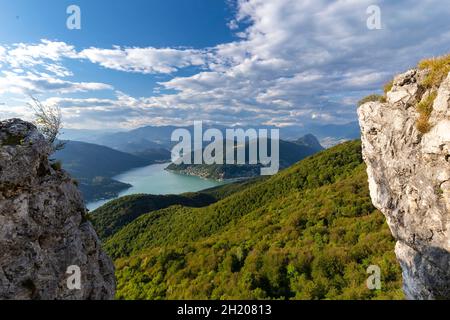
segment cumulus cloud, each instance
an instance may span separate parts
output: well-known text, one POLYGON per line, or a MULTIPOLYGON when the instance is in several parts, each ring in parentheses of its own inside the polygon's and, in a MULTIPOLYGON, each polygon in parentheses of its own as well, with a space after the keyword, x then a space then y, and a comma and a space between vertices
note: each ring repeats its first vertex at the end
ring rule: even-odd
POLYGON ((205 52, 197 50, 187 49, 157 48, 150 47, 144 48, 122 48, 117 46, 112 49, 102 49, 93 47, 80 52, 78 57, 85 58, 106 68, 122 71, 130 72, 134 72, 146 74, 159 73, 171 73, 176 71, 180 68, 191 66, 202 66, 205 62, 205 52))
POLYGON ((112 86, 104 83, 71 81, 61 79, 72 76, 74 74, 62 64, 64 59, 77 59, 78 55, 74 47, 63 42, 44 40, 37 44, 33 44, 19 43, 8 46, 4 46, 0 47, 0 94, 13 94, 24 95, 45 93, 50 94, 54 93, 63 94, 92 91, 105 90, 113 90, 112 86))
POLYGON ((150 47, 140 48, 136 47, 132 48, 115 46, 111 49, 105 49, 93 47, 82 50, 78 52, 75 47, 64 42, 43 39, 40 43, 36 44, 19 43, 6 47, 0 46, 0 59, 10 68, 21 68, 39 66, 43 66, 49 71, 61 76, 66 76, 73 75, 59 63, 64 59, 86 59, 95 64, 99 64, 105 68, 128 72, 133 72, 146 74, 159 73, 171 73, 176 71, 181 68, 192 66, 201 66, 205 64, 207 54, 207 50, 182 49, 168 48, 158 48, 150 47))
POLYGON ((76 82, 66 81, 56 78, 44 73, 36 74, 29 72, 25 74, 19 74, 12 72, 4 71, 0 79, 0 94, 8 93, 19 94, 59 93, 64 94, 70 93, 103 90, 113 90, 112 86, 103 83, 87 82, 76 82))
POLYGON ((5 48, 2 46, 0 46, 0 67, 1 67, 5 60, 6 54, 6 48, 5 48))
POLYGON ((0 66, 17 73, 23 73, 25 69, 32 71, 36 68, 42 68, 46 71, 51 73, 59 77, 64 77, 73 76, 72 72, 62 65, 62 60, 66 58, 73 59, 77 57, 77 54, 74 47, 63 42, 53 41, 43 39, 40 43, 36 44, 17 43, 9 46, 4 46, 0 47, 0 66))
POLYGON ((63 42, 53 41, 42 39, 41 43, 35 44, 18 43, 9 48, 7 52, 6 61, 10 66, 14 68, 39 65, 43 64, 49 60, 55 62, 61 61, 62 58, 75 58, 77 55, 74 47, 63 42))
POLYGON ((235 121, 233 114, 248 115, 240 120, 249 123, 259 121, 297 124, 313 120, 327 122, 347 122, 355 119, 355 106, 349 106, 344 97, 362 96, 371 91, 377 90, 396 73, 413 66, 423 57, 445 53, 448 49, 450 8, 439 6, 436 1, 401 1, 395 2, 377 1, 382 13, 383 30, 369 30, 366 25, 367 14, 365 9, 375 1, 353 0, 329 2, 324 0, 310 1, 281 0, 275 1, 252 0, 240 0, 235 23, 244 22, 250 26, 240 34, 242 40, 220 45, 213 49, 214 54, 209 58, 209 69, 189 77, 177 77, 160 84, 167 89, 178 90, 177 94, 157 98, 162 105, 185 107, 192 105, 198 106, 198 119, 210 115, 199 110, 226 110, 229 114, 227 121, 235 121))
POLYGON ((421 58, 447 53, 450 36, 450 8, 435 0, 384 1, 380 0, 299 1, 295 0, 236 0, 236 16, 228 21, 228 27, 236 32, 237 40, 204 49, 139 47, 113 47, 109 49, 93 47, 78 51, 66 43, 45 41, 36 45, 17 45, 13 47, 0 47, 0 59, 10 64, 11 68, 24 69, 39 64, 55 77, 52 81, 44 76, 23 74, 16 70, 9 80, 0 80, 0 91, 13 81, 38 91, 51 90, 94 90, 108 87, 102 84, 72 83, 59 78, 72 76, 60 61, 64 59, 82 59, 108 69, 145 74, 172 74, 183 68, 197 66, 197 72, 190 76, 172 76, 169 80, 160 82, 161 92, 153 95, 150 91, 146 97, 132 97, 119 92, 112 99, 84 98, 71 98, 60 100, 72 122, 106 123, 125 126, 149 124, 183 124, 192 120, 210 120, 227 124, 263 124, 295 125, 310 121, 319 122, 341 123, 355 120, 355 107, 352 102, 379 88, 395 74, 414 66, 421 58), (368 5, 380 5, 382 30, 369 30, 366 25, 368 5))
POLYGON ((234 20, 229 21, 227 24, 227 25, 231 30, 235 30, 239 28, 239 25, 237 21, 233 19, 234 20))

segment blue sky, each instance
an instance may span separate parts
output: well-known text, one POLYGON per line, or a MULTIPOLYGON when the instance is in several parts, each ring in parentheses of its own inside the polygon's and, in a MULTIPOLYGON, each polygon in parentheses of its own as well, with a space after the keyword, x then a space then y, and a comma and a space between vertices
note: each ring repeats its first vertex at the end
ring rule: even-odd
MULTIPOLYGON (((218 44, 232 41, 236 38, 231 30, 226 26, 226 21, 233 17, 233 7, 224 1, 186 0, 168 0, 164 1, 134 0, 127 1, 117 0, 108 1, 104 0, 65 1, 61 0, 18 0, 16 1, 2 1, 0 15, 1 26, 0 35, 1 43, 37 43, 44 39, 66 42, 79 48, 88 48, 92 46, 108 48, 114 45, 133 47, 183 47, 198 48, 213 47, 218 44), (66 8, 73 4, 79 5, 82 15, 82 30, 69 30, 66 26, 67 15, 66 8)), ((84 63, 69 61, 65 62, 78 78, 98 82, 111 82, 116 87, 132 95, 145 95, 157 85, 155 82, 169 80, 171 75, 162 74, 154 77, 130 74, 103 69, 84 63)), ((185 76, 195 73, 195 70, 180 70, 176 75, 185 76)))
POLYGON ((5 42, 34 42, 43 39, 59 39, 78 46, 85 47, 95 45, 101 47, 111 46, 111 44, 133 46, 147 46, 151 44, 156 47, 162 47, 187 46, 197 48, 202 48, 233 40, 234 36, 230 29, 226 26, 226 20, 233 17, 233 7, 224 1, 216 0, 131 0, 127 1, 119 0, 84 0, 80 1, 68 0, 19 0, 9 1, 2 1, 0 16, 2 23, 0 38, 5 42), (66 28, 66 8, 73 4, 78 5, 82 10, 82 30, 74 32, 66 28))
POLYGON ((191 124, 195 119, 228 125, 239 124, 301 125, 307 123, 345 123, 356 119, 355 102, 366 94, 376 91, 395 74, 414 66, 421 58, 448 53, 450 36, 450 7, 437 0, 380 1, 352 0, 327 1, 287 0, 69 0, 5 0, 0 3, 0 118, 16 117, 31 118, 31 112, 26 106, 30 94, 49 104, 57 104, 62 108, 65 126, 71 128, 132 128, 144 125, 191 124), (74 4, 81 8, 81 30, 66 29, 66 7, 74 4), (382 30, 367 29, 367 8, 374 4, 380 6, 382 30))

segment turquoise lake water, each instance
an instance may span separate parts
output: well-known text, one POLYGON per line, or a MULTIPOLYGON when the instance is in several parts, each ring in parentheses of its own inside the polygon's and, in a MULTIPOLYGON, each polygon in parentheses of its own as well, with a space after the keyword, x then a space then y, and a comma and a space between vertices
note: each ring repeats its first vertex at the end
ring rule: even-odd
MULTIPOLYGON (((194 192, 221 185, 226 183, 212 180, 203 179, 198 177, 181 175, 163 170, 168 166, 167 162, 166 164, 157 164, 151 165, 141 168, 134 169, 123 173, 113 178, 114 179, 134 186, 120 193, 119 197, 127 195, 138 194, 142 193, 162 195, 167 194, 179 194, 187 192, 194 192)), ((93 210, 99 207, 115 198, 92 202, 87 204, 88 210, 93 210)))

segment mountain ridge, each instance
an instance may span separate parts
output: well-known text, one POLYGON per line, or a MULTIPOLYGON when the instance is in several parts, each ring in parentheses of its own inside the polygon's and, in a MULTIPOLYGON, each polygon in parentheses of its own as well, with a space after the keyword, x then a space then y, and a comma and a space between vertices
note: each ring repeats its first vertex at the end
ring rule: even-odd
POLYGON ((106 240, 105 249, 115 260, 118 283, 117 299, 342 299, 401 298, 400 271, 393 252, 394 243, 383 217, 371 204, 367 184, 367 178, 361 156, 360 142, 350 142, 316 154, 273 176, 234 186, 230 185, 223 187, 232 189, 221 193, 220 188, 208 190, 224 196, 215 203, 198 208, 193 208, 177 205, 141 214, 106 240), (372 264, 380 265, 383 270, 383 290, 373 292, 366 287, 366 268, 372 264), (377 240, 378 246, 369 245, 377 240))
MULTIPOLYGON (((198 176, 203 178, 219 180, 236 179, 246 179, 259 176, 262 166, 261 164, 252 165, 248 164, 230 164, 226 163, 226 151, 224 146, 223 156, 224 154, 223 164, 214 164, 210 165, 202 164, 176 164, 172 163, 168 166, 167 170, 178 173, 189 175, 198 176)), ((293 141, 289 141, 279 140, 279 168, 284 169, 301 160, 324 149, 315 136, 310 134, 293 141)), ((246 142, 244 149, 246 156, 247 162, 249 158, 249 142, 246 142)), ((269 138, 267 142, 269 147, 268 152, 270 153, 271 140, 269 138)), ((234 153, 239 148, 235 143, 234 153)))

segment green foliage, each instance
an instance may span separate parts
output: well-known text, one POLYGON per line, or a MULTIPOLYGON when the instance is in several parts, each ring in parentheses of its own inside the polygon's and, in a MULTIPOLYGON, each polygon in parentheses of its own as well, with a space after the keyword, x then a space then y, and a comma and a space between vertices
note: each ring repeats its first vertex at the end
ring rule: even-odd
POLYGON ((98 176, 93 178, 84 178, 86 177, 77 178, 79 184, 78 186, 83 195, 85 201, 88 202, 100 199, 105 199, 117 197, 120 192, 127 189, 132 185, 125 183, 106 177, 102 177, 98 176))
POLYGON ((365 97, 358 102, 358 107, 368 102, 376 102, 383 101, 383 96, 376 94, 372 94, 365 97))
POLYGON ((394 83, 394 80, 391 80, 383 86, 383 89, 384 95, 372 94, 368 96, 367 96, 358 102, 358 107, 368 102, 380 102, 385 103, 387 100, 387 93, 391 91, 393 87, 394 83))
POLYGON ((383 90, 386 97, 387 93, 391 91, 393 87, 394 81, 395 80, 392 80, 390 81, 384 85, 383 90))
POLYGON ((139 194, 126 196, 110 201, 91 213, 94 226, 100 238, 104 240, 132 221, 144 214, 176 205, 181 205, 189 207, 203 207, 216 202, 233 194, 241 191, 248 187, 266 179, 266 177, 258 177, 208 189, 198 192, 192 192, 179 195, 159 195, 139 194))
MULTIPOLYGON (((361 158, 360 142, 349 142, 310 157, 272 177, 233 187, 223 193, 224 198, 216 203, 199 208, 172 206, 141 215, 109 238, 105 244, 107 252, 116 259, 117 295, 118 299, 401 299, 401 275, 394 253, 394 241, 385 223, 384 217, 371 204, 364 165, 361 158), (366 288, 367 267, 374 264, 380 266, 382 273, 382 290, 372 292, 366 288)), ((217 188, 207 191, 221 194, 217 188)))
POLYGON ((423 98, 421 102, 417 105, 417 110, 419 113, 419 117, 416 122, 416 126, 419 131, 424 134, 430 131, 431 127, 431 124, 429 123, 429 119, 433 110, 433 104, 435 100, 437 95, 437 91, 433 91, 432 93, 423 98))
POLYGON ((216 199, 208 194, 196 193, 188 193, 183 195, 148 195, 142 194, 127 196, 111 201, 92 212, 92 222, 100 238, 104 240, 112 234, 116 232, 121 228, 141 215, 172 206, 173 205, 183 205, 189 207, 199 207, 206 206, 216 201, 216 199))
POLYGON ((212 196, 218 200, 223 199, 236 193, 244 190, 256 184, 267 180, 268 176, 260 176, 254 178, 241 180, 236 182, 215 187, 201 191, 201 193, 207 194, 212 196))
POLYGON ((51 163, 51 167, 56 171, 61 171, 62 169, 62 162, 60 161, 54 161, 51 163))
POLYGON ((450 70, 450 54, 440 57, 422 60, 418 66, 420 70, 427 70, 428 72, 425 78, 422 80, 421 85, 426 89, 431 90, 431 94, 424 97, 421 102, 416 106, 419 113, 419 117, 416 122, 416 126, 419 131, 424 134, 430 131, 432 126, 430 125, 429 119, 433 109, 433 104, 437 94, 436 90, 449 74, 450 70))
POLYGON ((24 140, 22 136, 18 135, 11 135, 4 138, 0 145, 9 146, 11 146, 22 145, 24 140))
POLYGON ((429 71, 427 75, 421 84, 428 89, 435 89, 439 87, 439 86, 445 79, 448 75, 450 71, 450 54, 444 56, 428 59, 423 60, 418 64, 419 69, 423 70, 427 70, 429 71))
POLYGON ((134 223, 127 226, 114 235, 110 242, 105 243, 114 257, 126 255, 144 248, 150 244, 166 244, 170 241, 188 240, 193 241, 200 237, 211 235, 225 225, 247 213, 260 208, 265 204, 273 202, 291 192, 298 192, 303 189, 316 188, 331 183, 350 174, 352 170, 362 163, 359 143, 345 144, 311 157, 267 180, 262 183, 258 183, 208 207, 197 209, 182 207, 172 207, 155 212, 150 215, 144 215, 137 219, 134 223), (196 230, 192 230, 185 226, 193 226, 196 230))
POLYGON ((439 197, 443 196, 444 192, 444 190, 439 186, 435 186, 434 191, 435 194, 439 197))

